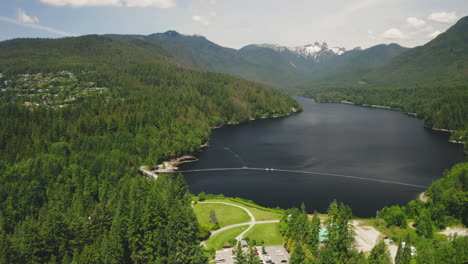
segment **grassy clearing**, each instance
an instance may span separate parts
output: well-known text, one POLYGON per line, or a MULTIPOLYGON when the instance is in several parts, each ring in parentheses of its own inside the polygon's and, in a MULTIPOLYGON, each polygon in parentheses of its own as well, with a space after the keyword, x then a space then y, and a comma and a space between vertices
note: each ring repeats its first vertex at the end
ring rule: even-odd
POLYGON ((204 204, 194 204, 194 210, 198 220, 201 225, 210 225, 210 213, 212 209, 215 213, 220 227, 222 227, 234 224, 248 222, 251 220, 247 213, 243 210, 237 207, 224 204, 204 204))
POLYGON ((257 242, 264 241, 264 242, 266 246, 275 245, 282 245, 283 243, 283 239, 279 231, 279 223, 270 223, 266 224, 257 224, 249 231, 245 234, 246 239, 247 237, 251 240, 256 240, 257 242))
MULTIPOLYGON (((253 214, 257 221, 274 220, 278 220, 282 219, 283 215, 283 214, 274 211, 269 209, 262 209, 259 207, 254 207, 229 199, 211 199, 205 201, 210 202, 225 202, 238 205, 246 208, 253 214)), ((237 208, 237 209, 241 210, 242 209, 237 208)), ((244 213, 246 212, 242 210, 244 213)), ((250 221, 250 218, 249 220, 246 221, 250 221)))
POLYGON ((216 250, 218 250, 222 248, 224 244, 228 243, 241 233, 246 229, 248 228, 248 225, 244 225, 246 226, 241 226, 228 229, 213 236, 206 241, 206 245, 209 249, 213 248, 216 250))

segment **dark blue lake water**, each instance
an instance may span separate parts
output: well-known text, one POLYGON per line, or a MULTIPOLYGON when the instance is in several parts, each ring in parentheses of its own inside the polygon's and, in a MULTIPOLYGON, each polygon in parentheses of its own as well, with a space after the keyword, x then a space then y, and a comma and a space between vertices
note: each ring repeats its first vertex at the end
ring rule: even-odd
MULTIPOLYGON (((435 180, 442 177, 442 173, 456 163, 463 160, 463 145, 448 143, 448 135, 425 128, 420 120, 397 111, 340 104, 318 103, 306 98, 297 98, 303 107, 303 112, 284 118, 260 120, 234 126, 227 126, 213 131, 209 147, 197 155, 200 161, 183 165, 182 170, 210 168, 251 167, 262 168, 274 168, 331 173, 428 186, 435 180)), ((402 205, 415 198, 425 189, 395 184, 311 174, 288 173, 275 171, 223 171, 221 172, 193 172, 184 174, 189 184, 189 188, 192 193, 206 192, 250 199, 263 206, 288 208, 305 203, 309 212, 317 211, 325 212, 330 202, 335 199, 351 206, 354 214, 360 217, 375 217, 376 211, 387 205, 397 204, 402 205)))

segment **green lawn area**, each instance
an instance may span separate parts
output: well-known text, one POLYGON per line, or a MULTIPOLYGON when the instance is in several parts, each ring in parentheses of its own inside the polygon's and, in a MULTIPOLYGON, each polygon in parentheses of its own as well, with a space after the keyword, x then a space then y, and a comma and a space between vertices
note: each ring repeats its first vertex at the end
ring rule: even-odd
POLYGON ((209 248, 213 248, 217 250, 221 249, 226 242, 228 242, 233 239, 241 233, 246 229, 247 229, 249 225, 245 225, 245 226, 234 227, 226 230, 215 235, 210 238, 206 241, 206 246, 209 248))
POLYGON ((273 245, 282 245, 283 243, 283 239, 279 231, 279 223, 269 223, 267 224, 256 224, 251 230, 247 232, 244 236, 249 238, 252 240, 256 240, 257 242, 264 241, 266 246, 273 245))
POLYGON ((220 227, 226 226, 239 223, 250 222, 250 218, 246 212, 240 208, 234 206, 223 204, 206 204, 200 203, 194 205, 194 210, 198 220, 201 225, 210 225, 210 212, 212 209, 215 213, 220 227))
POLYGON ((263 210, 258 209, 249 207, 245 207, 249 210, 250 210, 256 219, 256 221, 275 220, 281 220, 283 216, 284 215, 280 214, 263 210))
MULTIPOLYGON (((275 220, 281 220, 283 216, 282 214, 277 213, 265 210, 258 209, 253 207, 247 206, 243 204, 230 200, 226 199, 225 200, 221 199, 213 199, 209 200, 206 200, 206 202, 212 202, 216 201, 221 202, 225 202, 238 205, 247 208, 253 214, 256 219, 256 221, 275 220)), ((245 213, 246 212, 242 210, 242 212, 244 212, 245 213)), ((235 207, 236 208, 240 210, 239 208, 235 207)), ((249 220, 248 220, 246 221, 251 221, 249 220)))

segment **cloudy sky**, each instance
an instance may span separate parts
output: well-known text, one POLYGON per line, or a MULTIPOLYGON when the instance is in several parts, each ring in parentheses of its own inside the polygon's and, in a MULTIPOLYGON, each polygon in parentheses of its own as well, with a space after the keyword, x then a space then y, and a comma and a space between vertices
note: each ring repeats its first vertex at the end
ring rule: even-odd
POLYGON ((223 46, 237 48, 254 43, 270 43, 291 46, 303 45, 317 41, 325 41, 331 46, 345 47, 349 49, 358 46, 367 47, 377 44, 394 42, 410 47, 424 44, 455 23, 459 18, 468 15, 468 7, 467 0, 308 0, 7 0, 0 2, 0 40, 22 37, 44 37, 53 38, 78 35, 115 33, 122 34, 149 34, 173 29, 185 34, 200 34, 223 46))

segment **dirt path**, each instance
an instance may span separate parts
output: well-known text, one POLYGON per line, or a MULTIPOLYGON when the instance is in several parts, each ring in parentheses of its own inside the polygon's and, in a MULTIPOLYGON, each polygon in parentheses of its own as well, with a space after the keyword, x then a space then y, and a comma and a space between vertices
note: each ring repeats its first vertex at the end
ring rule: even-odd
MULTIPOLYGON (((237 207, 245 211, 249 216, 251 220, 250 222, 247 222, 235 224, 227 226, 224 227, 217 230, 212 231, 208 239, 207 240, 216 234, 226 230, 232 228, 240 226, 248 225, 250 226, 235 238, 239 242, 243 237, 254 225, 259 224, 273 223, 277 223, 281 222, 278 220, 274 220, 256 221, 256 220, 253 214, 246 208, 242 206, 230 203, 224 202, 198 202, 201 204, 205 203, 208 204, 214 204, 212 203, 220 204, 224 204, 237 207)), ((202 245, 206 247, 206 240, 199 243, 202 245)))
POLYGON ((202 203, 211 203, 224 204, 237 207, 245 211, 249 216, 251 220, 248 224, 250 226, 234 239, 239 241, 243 238, 244 234, 248 232, 256 223, 256 220, 253 214, 246 208, 245 207, 230 203, 224 202, 199 202, 202 203))
MULTIPOLYGON (((250 222, 243 222, 245 223, 240 223, 227 226, 224 227, 216 230, 212 231, 210 237, 211 237, 216 234, 226 230, 232 228, 240 226, 249 225, 252 223, 250 222)), ((263 221, 256 221, 255 224, 261 224, 274 223, 278 223, 281 221, 279 220, 267 220, 263 221)))
POLYGON ((455 233, 459 236, 468 236, 468 229, 463 227, 449 227, 444 230, 445 231, 438 232, 439 234, 443 234, 447 236, 454 235, 455 233))

